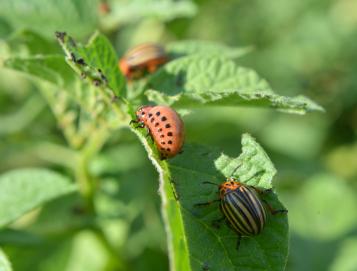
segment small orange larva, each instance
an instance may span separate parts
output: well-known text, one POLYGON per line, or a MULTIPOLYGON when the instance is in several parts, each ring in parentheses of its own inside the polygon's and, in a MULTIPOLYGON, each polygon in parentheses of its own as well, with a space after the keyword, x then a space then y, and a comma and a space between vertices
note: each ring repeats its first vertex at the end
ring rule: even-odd
POLYGON ((129 80, 133 79, 137 79, 141 77, 146 73, 152 73, 156 71, 158 67, 168 61, 168 57, 163 47, 159 45, 151 43, 146 43, 137 46, 128 51, 119 61, 118 65, 121 71, 129 80))
POLYGON ((136 115, 137 119, 132 121, 141 125, 138 127, 147 127, 147 128, 155 143, 161 155, 161 158, 164 159, 173 157, 178 154, 181 150, 184 142, 184 126, 183 122, 176 111, 171 108, 167 106, 142 106, 136 111, 136 115))

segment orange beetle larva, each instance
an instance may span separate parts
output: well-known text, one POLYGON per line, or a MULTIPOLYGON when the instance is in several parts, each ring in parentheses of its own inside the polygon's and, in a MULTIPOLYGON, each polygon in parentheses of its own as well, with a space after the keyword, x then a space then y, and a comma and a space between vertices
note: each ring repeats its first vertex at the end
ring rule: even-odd
POLYGON ((145 43, 137 46, 128 51, 119 61, 118 65, 121 71, 129 80, 133 79, 137 79, 141 77, 146 73, 151 73, 155 72, 160 65, 162 65, 168 61, 168 57, 163 47, 159 45, 151 43, 145 43))
POLYGON ((147 127, 147 128, 155 143, 161 155, 161 159, 171 158, 180 153, 184 142, 184 126, 183 122, 176 111, 171 108, 167 106, 141 106, 136 112, 137 119, 132 121, 141 125, 138 127, 147 127))

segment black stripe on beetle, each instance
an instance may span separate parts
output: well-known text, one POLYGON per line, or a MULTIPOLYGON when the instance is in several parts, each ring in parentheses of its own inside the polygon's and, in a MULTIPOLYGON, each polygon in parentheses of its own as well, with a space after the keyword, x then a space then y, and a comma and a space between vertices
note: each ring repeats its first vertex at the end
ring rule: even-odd
MULTIPOLYGON (((227 220, 228 224, 238 235, 237 250, 239 247, 241 236, 253 236, 261 233, 265 226, 267 217, 265 209, 262 202, 266 203, 268 209, 272 215, 280 213, 286 213, 288 210, 274 210, 265 200, 261 200, 258 194, 261 194, 272 191, 271 189, 265 190, 261 190, 254 187, 245 185, 237 181, 233 178, 227 178, 226 182, 222 183, 218 187, 220 198, 209 202, 196 204, 196 206, 205 206, 216 202, 220 202, 220 208, 225 218, 219 220, 215 220, 215 222, 223 220, 227 220)), ((216 185, 215 183, 209 182, 203 182, 206 183, 216 185)))

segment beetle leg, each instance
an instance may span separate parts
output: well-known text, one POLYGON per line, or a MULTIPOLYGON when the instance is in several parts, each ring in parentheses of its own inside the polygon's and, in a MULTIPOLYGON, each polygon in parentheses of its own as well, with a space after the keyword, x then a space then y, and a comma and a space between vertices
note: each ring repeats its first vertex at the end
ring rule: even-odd
POLYGON ((220 228, 220 224, 226 219, 225 217, 221 217, 221 218, 213 220, 211 223, 213 227, 218 229, 220 228))
MULTIPOLYGON (((289 211, 285 209, 280 209, 276 210, 264 199, 261 200, 266 204, 266 205, 271 214, 274 215, 281 213, 286 213, 289 211)), ((263 195, 268 194, 273 192, 273 190, 272 188, 268 189, 260 189, 255 187, 251 187, 260 194, 263 195)))
POLYGON ((246 182, 258 176, 263 174, 265 171, 266 170, 261 170, 257 172, 252 176, 248 179, 244 181, 246 182))
POLYGON ((202 265, 202 271, 209 271, 209 266, 207 262, 204 262, 202 265))
POLYGON ((152 136, 149 128, 147 128, 147 132, 146 137, 149 137, 149 135, 152 139, 152 136))
POLYGON ((172 189, 175 200, 178 201, 179 199, 179 195, 176 190, 176 186, 175 188, 176 182, 172 179, 170 179, 170 182, 172 189))
POLYGON ((202 203, 197 203, 193 205, 195 206, 207 206, 212 204, 213 203, 222 201, 219 199, 215 199, 217 200, 213 200, 208 202, 202 203))
POLYGON ((144 128, 145 126, 145 124, 143 123, 137 122, 135 123, 140 123, 134 128, 144 128))
POLYGON ((266 200, 262 199, 262 200, 267 206, 271 214, 274 215, 281 213, 288 213, 288 210, 284 209, 279 209, 277 210, 272 207, 266 200))
POLYGON ((243 236, 239 235, 238 236, 236 247, 236 250, 239 250, 240 244, 242 237, 243 236))
POLYGON ((203 181, 205 182, 202 182, 202 184, 211 184, 216 186, 220 186, 218 184, 211 182, 207 181, 203 181))

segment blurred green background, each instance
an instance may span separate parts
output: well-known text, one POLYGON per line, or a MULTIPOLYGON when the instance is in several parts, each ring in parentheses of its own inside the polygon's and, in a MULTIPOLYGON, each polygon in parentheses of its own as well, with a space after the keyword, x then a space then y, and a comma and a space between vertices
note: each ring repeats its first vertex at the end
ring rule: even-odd
MULTIPOLYGON (((237 64, 253 68, 268 81, 278 94, 290 96, 301 94, 308 96, 325 108, 326 113, 311 113, 304 116, 285 114, 266 109, 221 107, 196 110, 184 117, 187 128, 187 141, 216 146, 229 155, 236 156, 240 151, 240 135, 248 131, 260 142, 272 159, 278 171, 274 184, 281 200, 288 207, 291 239, 287 270, 330 270, 334 271, 357 270, 357 140, 357 0, 225 1, 108 1, 109 13, 99 10, 99 1, 62 1, 68 4, 51 15, 53 1, 4 1, 0 5, 0 62, 8 56, 27 54, 22 48, 8 41, 12 34, 27 27, 54 43, 54 30, 63 30, 84 41, 98 28, 113 42, 119 56, 132 46, 141 42, 154 41, 164 44, 174 40, 195 39, 216 41, 231 46, 253 46, 252 52, 237 60, 237 64), (71 12, 72 6, 81 6, 80 12, 71 12)), ((164 229, 161 219, 157 175, 137 138, 127 130, 121 130, 111 136, 100 154, 91 163, 90 171, 102 181, 96 202, 101 211, 100 221, 122 256, 128 270, 168 270, 167 250, 164 229)), ((110 256, 90 232, 78 230, 83 222, 73 206, 78 199, 73 195, 53 202, 41 210, 36 210, 0 232, 0 243, 9 257, 15 270, 47 271, 64 270, 110 270, 110 256)), ((65 146, 66 142, 44 98, 30 79, 22 74, 1 67, 0 72, 0 172, 19 167, 50 167, 67 174, 71 174, 65 165, 56 162, 53 157, 61 154, 57 146, 65 146)))

